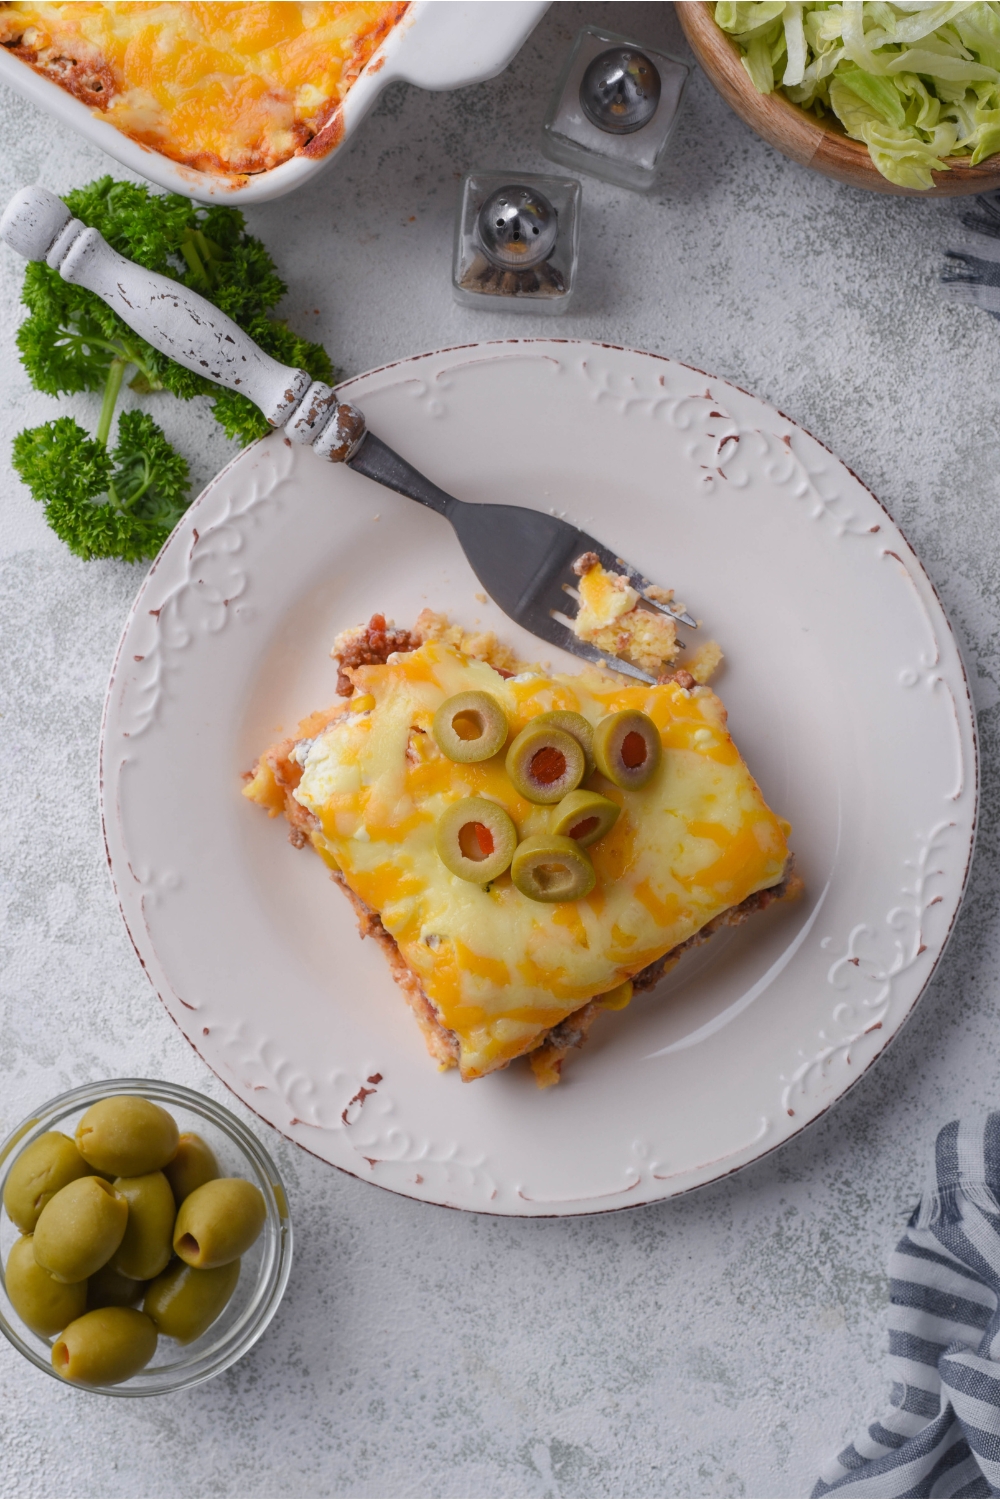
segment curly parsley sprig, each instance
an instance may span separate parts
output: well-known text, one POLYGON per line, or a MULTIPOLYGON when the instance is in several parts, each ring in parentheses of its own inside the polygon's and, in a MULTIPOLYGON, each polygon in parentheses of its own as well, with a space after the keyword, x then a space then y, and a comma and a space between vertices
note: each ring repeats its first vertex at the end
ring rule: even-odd
MULTIPOLYGON (((141 395, 167 390, 182 400, 205 394, 226 435, 247 443, 270 430, 264 416, 244 395, 220 387, 181 366, 146 343, 94 293, 68 283, 44 263, 32 262, 26 269, 22 298, 30 313, 16 336, 21 359, 37 389, 54 396, 85 391, 102 392, 102 406, 94 436, 69 416, 17 434, 12 464, 44 509, 50 525, 73 552, 84 558, 113 557, 134 561, 154 556, 190 502, 188 465, 148 414, 134 410, 120 415, 114 449, 108 450, 116 405, 127 375, 129 388, 141 395)), ((313 378, 332 382, 334 371, 323 346, 301 338, 271 314, 287 290, 262 242, 245 232, 243 215, 235 208, 198 205, 179 195, 161 195, 107 176, 64 196, 74 217, 97 229, 119 253, 202 294, 235 320, 265 351, 283 363, 306 369, 313 378)))

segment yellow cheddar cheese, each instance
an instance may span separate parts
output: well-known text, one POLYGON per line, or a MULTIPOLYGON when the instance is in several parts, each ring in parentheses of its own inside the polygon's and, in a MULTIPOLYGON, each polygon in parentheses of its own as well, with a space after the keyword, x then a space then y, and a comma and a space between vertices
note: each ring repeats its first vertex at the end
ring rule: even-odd
MULTIPOLYGON (((782 881, 789 862, 788 827, 769 809, 727 730, 724 706, 707 687, 629 685, 595 669, 576 675, 523 672, 511 679, 438 640, 385 662, 352 670, 357 695, 312 739, 301 739, 290 754, 302 774, 290 796, 303 816, 298 825, 352 893, 378 916, 444 1029, 456 1039, 461 1076, 475 1079, 540 1046, 549 1031, 592 999, 616 989, 734 906, 782 881), (657 724, 663 745, 662 764, 642 789, 624 792, 595 772, 586 783, 623 809, 611 832, 588 849, 598 879, 591 894, 578 902, 549 905, 522 895, 505 873, 484 888, 450 873, 435 850, 435 828, 446 807, 462 797, 479 796, 497 801, 512 816, 520 838, 548 831, 550 809, 523 799, 506 774, 503 752, 482 763, 454 763, 443 755, 430 731, 434 713, 447 696, 471 690, 486 691, 502 703, 514 736, 537 714, 560 708, 579 712, 593 725, 620 709, 639 709, 657 724)), ((276 790, 259 772, 246 794, 272 809, 276 790)))

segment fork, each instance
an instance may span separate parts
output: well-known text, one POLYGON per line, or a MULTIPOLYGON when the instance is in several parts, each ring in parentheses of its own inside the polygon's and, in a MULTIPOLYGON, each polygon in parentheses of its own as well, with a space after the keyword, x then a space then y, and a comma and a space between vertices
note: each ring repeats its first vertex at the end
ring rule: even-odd
MULTIPOLYGON (((468 561, 485 590, 510 618, 536 636, 585 660, 605 663, 603 653, 577 637, 565 610, 579 580, 572 565, 583 554, 594 553, 605 570, 622 573, 648 606, 694 629, 698 625, 690 614, 650 595, 651 581, 589 534, 550 513, 504 504, 463 502, 442 490, 367 429, 362 412, 339 399, 335 389, 269 357, 235 323, 207 300, 167 277, 149 271, 115 252, 97 231, 74 219, 59 197, 35 185, 16 194, 0 219, 0 240, 28 259, 43 260, 66 280, 92 290, 149 343, 186 368, 248 396, 291 441, 311 446, 321 458, 346 464, 359 473, 437 512, 451 522, 468 561)), ((617 656, 613 670, 646 682, 656 679, 617 656)))

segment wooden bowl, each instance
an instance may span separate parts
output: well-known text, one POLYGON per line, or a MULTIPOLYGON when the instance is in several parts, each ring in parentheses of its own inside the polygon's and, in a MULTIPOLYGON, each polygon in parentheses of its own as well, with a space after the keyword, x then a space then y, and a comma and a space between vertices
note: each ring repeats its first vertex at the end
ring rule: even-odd
POLYGON ((871 161, 866 144, 849 139, 831 115, 820 119, 793 103, 777 90, 769 96, 759 93, 742 65, 740 51, 734 39, 715 24, 712 0, 680 0, 674 7, 687 39, 704 71, 731 108, 765 140, 794 161, 845 183, 882 193, 920 197, 972 195, 1000 187, 1000 152, 972 168, 966 158, 949 158, 950 171, 933 173, 935 186, 927 191, 897 186, 882 176, 871 161))

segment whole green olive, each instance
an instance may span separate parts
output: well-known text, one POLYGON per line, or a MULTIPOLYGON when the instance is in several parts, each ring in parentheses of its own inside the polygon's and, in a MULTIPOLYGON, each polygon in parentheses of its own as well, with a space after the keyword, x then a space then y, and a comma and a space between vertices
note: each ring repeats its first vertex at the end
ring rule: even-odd
POLYGON ((218 1267, 204 1270, 195 1269, 182 1261, 176 1261, 148 1287, 142 1309, 152 1319, 160 1334, 173 1338, 184 1345, 200 1337, 217 1319, 233 1295, 240 1276, 240 1263, 238 1259, 218 1267))
POLYGON ((188 1195, 206 1182, 220 1177, 220 1170, 217 1160, 211 1148, 200 1136, 193 1132, 181 1133, 176 1156, 162 1169, 171 1187, 178 1208, 188 1195))
POLYGON ((84 1312, 87 1298, 87 1282, 65 1284, 57 1281, 35 1261, 33 1246, 33 1236, 27 1235, 15 1242, 10 1251, 5 1270, 6 1291, 14 1311, 33 1332, 44 1338, 53 1337, 84 1312))
POLYGON ((155 1325, 145 1313, 126 1307, 103 1307, 86 1313, 67 1326, 52 1348, 52 1366, 67 1381, 89 1385, 117 1384, 127 1380, 147 1365, 155 1353, 158 1337, 155 1325))
POLYGON ((59 1282, 68 1283, 81 1282, 107 1263, 122 1241, 128 1218, 128 1203, 102 1177, 88 1176, 72 1182, 58 1192, 44 1207, 35 1229, 33 1245, 36 1262, 59 1282))
POLYGON ((83 1158, 71 1138, 60 1132, 50 1131, 38 1137, 19 1154, 10 1168, 4 1188, 3 1203, 9 1217, 25 1235, 33 1232, 39 1216, 46 1203, 63 1187, 77 1179, 90 1174, 93 1170, 83 1158))
POLYGON ((92 1105, 81 1118, 76 1131, 76 1143, 84 1159, 99 1171, 125 1177, 136 1177, 163 1168, 176 1154, 179 1137, 176 1123, 170 1114, 152 1101, 138 1096, 111 1096, 92 1105))
POLYGON ((185 1199, 177 1215, 173 1239, 173 1251, 185 1262, 197 1269, 211 1269, 225 1265, 243 1255, 258 1238, 266 1218, 266 1205, 262 1194, 257 1186, 241 1178, 218 1178, 203 1185, 185 1199))
POLYGON ((134 1177, 120 1177, 115 1180, 114 1189, 128 1203, 128 1219, 124 1235, 111 1263, 115 1270, 137 1281, 150 1280, 164 1270, 171 1257, 171 1243, 176 1210, 174 1196, 166 1176, 161 1170, 134 1177))
POLYGON ((123 1275, 109 1263, 93 1274, 86 1283, 86 1305, 88 1311, 104 1307, 123 1307, 136 1305, 142 1298, 146 1283, 123 1275))
POLYGON ((436 846, 439 857, 451 873, 473 883, 485 885, 499 876, 509 865, 517 844, 517 830, 505 808, 482 797, 462 798, 447 807, 439 819, 436 831, 436 846))

